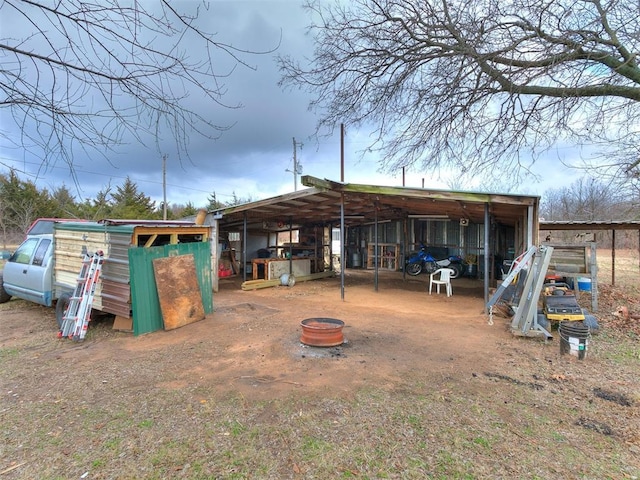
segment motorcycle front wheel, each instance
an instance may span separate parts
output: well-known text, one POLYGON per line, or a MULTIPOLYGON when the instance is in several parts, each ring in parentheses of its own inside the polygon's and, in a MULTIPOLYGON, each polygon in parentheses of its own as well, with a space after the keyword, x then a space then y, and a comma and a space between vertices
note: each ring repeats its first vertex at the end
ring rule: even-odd
POLYGON ((453 264, 448 267, 449 268, 455 273, 451 275, 450 279, 455 279, 460 277, 464 274, 465 270, 465 269, 464 265, 455 263, 457 264, 453 264))
POLYGON ((409 275, 414 276, 415 276, 419 275, 422 271, 422 266, 421 262, 417 262, 419 263, 411 263, 406 265, 406 271, 409 275))

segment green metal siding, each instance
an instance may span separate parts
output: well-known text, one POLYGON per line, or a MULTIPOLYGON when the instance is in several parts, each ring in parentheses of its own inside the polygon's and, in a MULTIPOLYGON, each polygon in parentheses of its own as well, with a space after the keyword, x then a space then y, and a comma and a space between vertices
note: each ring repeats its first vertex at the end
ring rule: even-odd
POLYGON ((163 328, 163 323, 153 269, 153 259, 162 258, 177 255, 194 254, 196 269, 205 314, 213 313, 213 295, 211 273, 210 251, 209 242, 196 242, 147 248, 139 247, 132 247, 128 249, 131 278, 131 287, 134 335, 149 333, 163 328))

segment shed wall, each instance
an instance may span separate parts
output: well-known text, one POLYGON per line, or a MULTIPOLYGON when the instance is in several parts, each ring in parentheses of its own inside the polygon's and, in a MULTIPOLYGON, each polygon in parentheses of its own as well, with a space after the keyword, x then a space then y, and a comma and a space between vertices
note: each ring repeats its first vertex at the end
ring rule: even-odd
MULTIPOLYGON (((71 230, 56 228, 54 232, 54 297, 58 298, 63 292, 73 291, 76 287, 85 252, 92 254, 98 251, 103 251, 106 259, 108 255, 107 233, 103 230, 89 231, 71 230)), ((102 311, 102 283, 98 282, 96 286, 93 308, 102 311)))

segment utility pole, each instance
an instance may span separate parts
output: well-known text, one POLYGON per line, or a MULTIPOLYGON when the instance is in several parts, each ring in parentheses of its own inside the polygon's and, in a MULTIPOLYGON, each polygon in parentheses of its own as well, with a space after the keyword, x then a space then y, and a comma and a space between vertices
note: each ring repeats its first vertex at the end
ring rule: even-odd
POLYGON ((345 134, 344 123, 341 123, 340 128, 340 181, 344 183, 344 162, 345 158, 344 157, 344 138, 345 134))
POLYGON ((167 156, 165 153, 162 158, 163 162, 163 216, 163 220, 166 221, 167 219, 167 209, 166 188, 166 162, 167 156))
POLYGON ((293 170, 285 170, 293 173, 294 179, 294 191, 297 191, 297 175, 302 173, 302 165, 298 162, 297 157, 297 145, 302 149, 303 144, 299 142, 296 142, 295 137, 293 137, 293 170))

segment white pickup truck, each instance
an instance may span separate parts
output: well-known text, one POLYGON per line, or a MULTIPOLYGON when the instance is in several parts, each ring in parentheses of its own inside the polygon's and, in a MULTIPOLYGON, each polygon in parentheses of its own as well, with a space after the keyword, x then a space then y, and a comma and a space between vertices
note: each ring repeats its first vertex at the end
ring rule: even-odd
MULTIPOLYGON (((124 220, 106 220, 101 222, 52 222, 51 233, 28 234, 27 238, 9 258, 0 274, 0 303, 6 303, 13 297, 30 301, 46 306, 55 306, 57 320, 60 327, 72 293, 76 289, 85 253, 103 252, 104 256, 101 278, 97 286, 92 307, 96 310, 128 318, 132 317, 132 304, 131 281, 135 273, 129 261, 129 248, 136 247, 180 246, 179 244, 208 243, 210 227, 186 222, 172 222, 124 220)), ((147 280, 149 274, 137 271, 136 277, 142 282, 147 280)))
POLYGON ((27 230, 27 238, 8 259, 5 265, 4 270, 0 271, 0 303, 5 303, 13 297, 24 299, 46 306, 52 306, 58 298, 53 298, 53 240, 54 224, 64 222, 83 222, 79 220, 46 218, 39 218, 34 221, 27 230))
POLYGON ((22 298, 46 306, 52 306, 54 300, 52 292, 53 266, 52 256, 53 252, 53 234, 41 234, 39 235, 30 235, 8 259, 3 270, 0 274, 0 303, 7 302, 12 297, 22 298))

